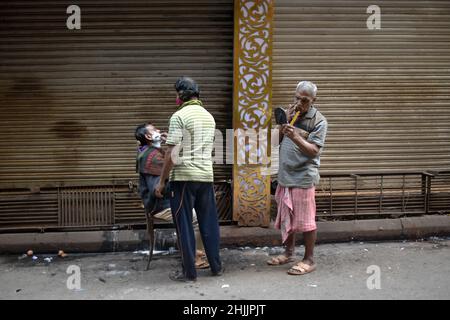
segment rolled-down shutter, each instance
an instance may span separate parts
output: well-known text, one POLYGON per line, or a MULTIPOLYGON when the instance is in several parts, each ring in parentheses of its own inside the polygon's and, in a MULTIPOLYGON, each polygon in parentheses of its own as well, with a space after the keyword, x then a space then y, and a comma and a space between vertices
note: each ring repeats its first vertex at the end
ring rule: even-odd
MULTIPOLYGON (((0 188, 27 187, 34 184, 43 187, 67 185, 83 185, 112 184, 135 177, 135 149, 134 128, 143 121, 151 121, 161 128, 166 129, 170 115, 176 110, 174 84, 180 75, 192 76, 199 83, 202 99, 216 120, 218 129, 231 128, 232 80, 233 5, 231 0, 217 1, 76 1, 81 10, 81 30, 69 30, 66 25, 67 9, 72 3, 63 1, 0 1, 0 188)), ((230 165, 215 166, 215 180, 229 179, 231 175, 230 165)))
POLYGON ((431 169, 442 170, 450 167, 450 1, 316 1, 276 0, 273 55, 273 106, 285 106, 292 101, 298 80, 311 80, 318 85, 317 106, 328 119, 329 127, 325 148, 322 157, 322 173, 337 173, 403 171, 415 171, 431 169), (366 22, 370 15, 366 9, 373 4, 378 5, 381 10, 381 30, 368 30, 366 22))

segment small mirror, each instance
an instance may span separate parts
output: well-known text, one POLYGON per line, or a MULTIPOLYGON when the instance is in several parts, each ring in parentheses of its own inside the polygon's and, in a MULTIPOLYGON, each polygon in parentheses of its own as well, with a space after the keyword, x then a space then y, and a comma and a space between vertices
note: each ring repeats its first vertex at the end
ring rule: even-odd
POLYGON ((285 110, 280 107, 279 107, 274 110, 275 116, 275 120, 277 124, 281 125, 286 124, 288 123, 286 114, 285 110))

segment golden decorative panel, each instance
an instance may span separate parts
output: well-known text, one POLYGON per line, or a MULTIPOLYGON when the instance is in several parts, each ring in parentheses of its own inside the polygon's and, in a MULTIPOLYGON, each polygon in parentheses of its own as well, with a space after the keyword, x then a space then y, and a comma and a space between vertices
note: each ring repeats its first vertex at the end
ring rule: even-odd
POLYGON ((272 36, 273 12, 274 1, 268 0, 253 1, 235 0, 234 67, 233 126, 235 131, 233 178, 233 218, 240 226, 268 226, 270 221, 270 127, 272 110, 271 103, 271 88, 272 36))

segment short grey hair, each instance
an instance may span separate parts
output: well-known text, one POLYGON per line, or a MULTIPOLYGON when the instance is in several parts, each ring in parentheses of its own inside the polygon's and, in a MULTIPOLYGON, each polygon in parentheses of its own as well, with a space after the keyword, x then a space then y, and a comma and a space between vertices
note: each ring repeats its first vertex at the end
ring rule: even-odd
POLYGON ((308 92, 314 97, 316 97, 317 91, 317 86, 313 83, 309 81, 300 81, 297 86, 296 91, 298 91, 303 90, 308 92))

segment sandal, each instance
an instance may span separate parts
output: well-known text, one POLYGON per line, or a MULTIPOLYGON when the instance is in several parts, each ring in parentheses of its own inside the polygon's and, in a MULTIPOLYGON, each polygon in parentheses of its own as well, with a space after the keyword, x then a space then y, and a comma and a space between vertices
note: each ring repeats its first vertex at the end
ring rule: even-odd
POLYGON ((210 267, 210 266, 207 260, 205 259, 196 259, 195 266, 196 269, 205 269, 210 267))
POLYGON ((314 271, 315 269, 316 271, 316 265, 315 263, 311 265, 307 264, 302 261, 301 261, 295 265, 288 270, 287 273, 291 275, 303 275, 314 271))
POLYGON ((272 258, 266 262, 268 263, 266 264, 274 266, 277 265, 281 265, 292 262, 294 261, 292 257, 293 256, 289 256, 289 257, 285 255, 281 255, 272 258))

